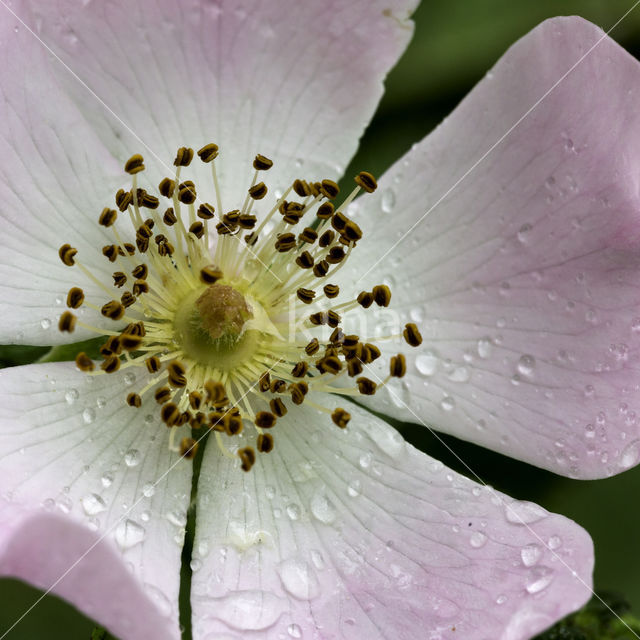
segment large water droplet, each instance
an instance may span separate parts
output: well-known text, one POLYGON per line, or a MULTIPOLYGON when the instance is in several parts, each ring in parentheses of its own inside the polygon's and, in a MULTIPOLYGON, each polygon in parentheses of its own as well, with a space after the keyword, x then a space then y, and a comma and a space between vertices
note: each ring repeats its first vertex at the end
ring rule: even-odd
POLYGON ((41 324, 42 329, 46 330, 50 328, 52 323, 50 319, 49 318, 46 318, 42 319, 40 324, 41 324))
POLYGON ((446 411, 452 411, 455 407, 455 401, 451 396, 447 396, 441 400, 440 405, 441 408, 446 411))
POLYGON ((113 474, 109 472, 107 472, 102 475, 101 482, 103 487, 106 488, 110 487, 113 482, 114 478, 113 474))
POLYGON ((532 568, 527 579, 526 586, 527 593, 536 594, 547 588, 554 578, 554 573, 551 568, 542 566, 532 568))
POLYGON ((287 630, 288 634, 293 638, 299 639, 302 638, 302 630, 299 625, 295 624, 292 624, 288 625, 287 630))
POLYGON ((151 498, 155 493, 155 484, 150 482, 144 485, 142 490, 143 496, 147 498, 151 498))
POLYGON ((526 355, 521 356, 517 364, 517 371, 521 374, 527 376, 531 376, 533 372, 535 365, 535 360, 533 356, 525 354, 526 355))
POLYGON ((292 503, 286 506, 286 512, 289 518, 294 521, 300 519, 300 509, 298 505, 292 503))
POLYGON ((528 243, 532 227, 529 223, 524 223, 520 228, 517 234, 518 241, 524 244, 528 243))
POLYGON ((97 494, 93 493, 86 496, 82 499, 81 503, 84 510, 86 514, 90 516, 94 516, 106 510, 106 505, 103 499, 97 494))
POLYGON ((96 414, 95 415, 95 410, 91 408, 85 408, 82 413, 82 417, 85 423, 86 424, 90 424, 94 422, 96 414))
POLYGON ((526 501, 519 501, 515 500, 505 505, 505 516, 508 521, 515 524, 529 524, 545 518, 548 514, 543 508, 534 503, 526 501))
POLYGON ((474 531, 471 535, 469 541, 470 545, 475 548, 480 548, 486 544, 487 540, 487 535, 479 531, 474 531))
POLYGON ((362 489, 362 485, 360 479, 354 479, 349 482, 347 490, 349 497, 356 497, 360 495, 362 489))
POLYGON ((115 533, 115 540, 122 550, 126 550, 131 548, 140 543, 144 540, 146 533, 144 528, 134 521, 129 519, 127 519, 120 522, 117 527, 115 533))
POLYGON ((318 492, 311 498, 310 509, 312 514, 316 519, 325 524, 330 524, 334 522, 337 514, 334 505, 324 492, 318 492))
POLYGON ((140 452, 135 449, 131 449, 126 452, 124 459, 125 463, 129 467, 134 467, 138 465, 140 461, 140 452))
POLYGON ((640 457, 640 440, 637 439, 630 442, 623 450, 618 460, 618 466, 623 469, 627 469, 637 464, 640 457))
POLYGON ((173 525, 181 528, 185 526, 187 522, 187 518, 186 513, 181 512, 177 511, 171 511, 166 514, 166 519, 173 525))
POLYGON ((396 201, 395 193, 391 188, 387 188, 383 193, 381 199, 381 208, 384 213, 391 213, 395 207, 396 201))
POLYGON ((422 375, 431 376, 436 372, 438 364, 438 357, 433 351, 429 350, 419 355, 415 358, 415 364, 417 369, 422 375))
POLYGON ((278 620, 288 606, 287 601, 270 592, 255 590, 245 590, 241 591, 234 591, 221 598, 208 599, 211 614, 232 628, 241 631, 260 631, 273 626, 278 620))
POLYGON ((481 358, 485 358, 485 359, 490 357, 492 352, 492 342, 490 338, 486 337, 478 340, 477 347, 478 354, 481 358))
POLYGON ((135 382, 136 378, 135 374, 131 372, 125 374, 124 379, 125 384, 129 386, 130 386, 135 382))
POLYGON ((65 399, 68 404, 71 405, 78 399, 79 395, 79 393, 77 389, 73 388, 68 390, 65 394, 65 399))
POLYGON ((454 367, 448 374, 447 378, 452 381, 457 382, 467 382, 470 378, 470 373, 468 368, 463 366, 454 367))
POLYGON ((314 569, 306 561, 297 559, 290 559, 282 562, 278 567, 278 572, 284 587, 291 595, 300 600, 309 600, 315 597, 319 594, 320 588, 319 582, 314 569))
POLYGON ((532 543, 524 546, 521 550, 521 558, 522 562, 526 567, 530 567, 536 564, 540 559, 542 555, 542 550, 540 546, 536 543, 532 543))

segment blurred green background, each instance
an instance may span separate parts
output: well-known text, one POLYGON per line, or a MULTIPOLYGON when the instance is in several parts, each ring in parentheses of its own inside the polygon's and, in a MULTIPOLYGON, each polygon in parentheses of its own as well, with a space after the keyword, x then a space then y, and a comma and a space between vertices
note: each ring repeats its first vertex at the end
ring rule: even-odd
MULTIPOLYGON (((447 115, 511 44, 545 18, 557 15, 579 14, 608 30, 635 4, 633 0, 426 0, 414 15, 416 23, 415 36, 407 52, 388 78, 386 93, 375 118, 365 135, 354 166, 367 168, 378 175, 414 143, 422 138, 447 115)), ((640 556, 638 529, 640 522, 636 500, 640 492, 640 467, 608 480, 584 482, 562 478, 451 438, 442 438, 487 483, 515 497, 535 501, 552 511, 564 514, 584 526, 593 535, 596 551, 595 589, 613 589, 625 595, 636 615, 640 614, 640 556)), ((47 596, 6 636, 7 640, 62 639, 90 638, 94 624, 70 606, 52 596, 47 596)), ((0 635, 42 594, 16 580, 0 579, 0 635)), ((399 425, 400 429, 408 440, 460 472, 466 472, 446 448, 423 428, 411 425, 399 425)), ((609 34, 635 56, 640 58, 640 3, 609 34)), ((0 366, 12 366, 34 361, 44 352, 39 348, 0 348, 0 366)))

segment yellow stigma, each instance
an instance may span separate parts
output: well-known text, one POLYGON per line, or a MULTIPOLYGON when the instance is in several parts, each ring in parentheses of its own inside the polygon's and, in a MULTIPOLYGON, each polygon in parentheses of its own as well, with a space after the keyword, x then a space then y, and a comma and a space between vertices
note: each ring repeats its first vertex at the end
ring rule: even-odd
MULTIPOLYGON (((224 209, 216 168, 220 150, 214 143, 198 150, 197 157, 211 168, 212 204, 201 199, 207 188, 182 177, 197 154, 186 146, 177 151, 171 176, 161 179, 155 195, 137 185, 145 169, 144 159, 137 153, 124 164, 132 185, 115 193, 116 210, 105 206, 96 217, 112 238, 107 245, 93 248, 112 264, 112 275, 103 282, 84 265, 83 252, 65 243, 58 255, 64 264, 77 269, 104 292, 103 299, 93 299, 79 287, 69 289, 66 306, 73 311, 84 306, 112 322, 109 330, 90 325, 68 309, 59 317, 59 330, 72 333, 77 326, 105 336, 99 367, 83 352, 76 357, 76 367, 90 375, 104 375, 127 369, 139 369, 141 382, 122 399, 133 409, 152 406, 169 429, 169 447, 187 460, 195 456, 202 433, 212 433, 223 455, 234 457, 246 472, 256 463, 258 454, 267 454, 275 447, 278 420, 306 401, 327 414, 328 420, 343 429, 352 417, 344 408, 330 410, 307 398, 310 392, 328 392, 347 396, 372 395, 392 377, 403 377, 407 367, 402 353, 391 357, 387 379, 375 382, 363 374, 367 366, 382 355, 370 338, 342 332, 343 317, 357 307, 388 306, 392 300, 389 286, 379 285, 337 304, 340 288, 335 279, 363 236, 361 228, 344 213, 360 190, 370 193, 377 187, 374 176, 364 171, 355 176, 356 188, 338 205, 339 186, 331 180, 295 179, 284 193, 269 204, 269 187, 259 178, 274 162, 259 154, 253 161, 254 176, 238 209, 224 209), (335 383, 341 377, 354 379, 351 384, 335 383), (306 226, 295 230, 304 217, 306 226), (317 335, 309 342, 308 332, 317 335)), ((416 326, 410 323, 398 336, 414 347, 423 340, 416 326)))

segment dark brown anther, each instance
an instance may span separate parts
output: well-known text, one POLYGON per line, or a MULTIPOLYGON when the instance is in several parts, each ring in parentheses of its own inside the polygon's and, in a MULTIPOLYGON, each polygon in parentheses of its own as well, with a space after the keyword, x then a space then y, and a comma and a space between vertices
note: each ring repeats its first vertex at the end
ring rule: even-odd
POLYGON ((134 322, 127 325, 122 333, 129 333, 133 335, 138 335, 142 337, 146 336, 146 331, 144 323, 141 321, 137 321, 139 322, 134 322))
POLYGON ((175 425, 176 427, 182 426, 185 424, 189 423, 192 417, 192 414, 188 411, 182 411, 179 418, 175 425))
POLYGON ((216 225, 216 230, 219 235, 233 235, 237 230, 237 225, 229 225, 223 221, 216 225))
POLYGON ((209 163, 215 159, 218 155, 219 151, 219 146, 213 143, 211 143, 204 146, 196 152, 200 158, 203 163, 209 163))
POLYGON ((76 263, 74 257, 77 253, 77 249, 72 247, 68 244, 65 244, 60 247, 59 252, 59 256, 62 262, 67 266, 72 266, 76 263))
POLYGON ((177 151, 177 153, 173 163, 175 167, 182 166, 189 166, 193 158, 194 154, 193 149, 185 147, 180 147, 177 151))
POLYGON ((327 260, 323 259, 316 263, 313 268, 313 272, 316 277, 324 277, 328 273, 329 269, 329 264, 327 260))
POLYGON ((197 216, 203 220, 208 220, 213 218, 215 213, 215 208, 211 205, 207 203, 202 203, 198 208, 197 212, 197 216))
POLYGON ((84 301, 85 298, 83 290, 77 287, 72 287, 69 291, 67 296, 66 303, 69 308, 76 309, 80 307, 84 301))
POLYGON ((291 372, 291 375, 296 378, 301 378, 305 377, 308 371, 308 365, 306 361, 301 361, 296 363, 291 372))
POLYGON ((118 249, 118 253, 121 257, 125 255, 124 250, 130 256, 134 255, 135 253, 135 247, 133 244, 129 243, 123 243, 123 248, 119 247, 118 249))
POLYGON ((230 226, 235 225, 238 223, 240 216, 240 211, 236 209, 237 210, 232 210, 224 214, 222 219, 224 223, 230 226))
POLYGON ((168 238, 163 234, 157 234, 154 238, 155 243, 158 245, 163 244, 161 243, 167 242, 168 238))
POLYGON ((241 469, 246 472, 250 471, 250 470, 255 463, 255 453, 252 447, 245 447, 238 450, 238 455, 241 461, 241 469))
POLYGON ((158 190, 160 194, 164 197, 168 198, 172 198, 176 187, 176 182, 170 178, 166 177, 161 180, 158 186, 158 190))
POLYGON ((119 370, 121 362, 119 357, 115 355, 111 355, 106 357, 104 361, 101 364, 101 368, 105 373, 110 374, 115 372, 119 370))
POLYGON ((338 374, 342 369, 342 363, 337 356, 325 356, 321 361, 323 370, 334 375, 338 374))
POLYGON ((120 320, 123 316, 125 312, 125 308, 119 301, 111 300, 102 306, 101 311, 102 315, 109 318, 113 320, 120 320))
POLYGON ((76 366, 80 371, 85 372, 89 372, 95 370, 95 365, 94 363, 85 352, 80 352, 76 355, 75 362, 76 366))
POLYGON ((347 372, 349 377, 354 377, 361 374, 363 371, 363 365, 359 358, 352 358, 347 361, 347 372))
POLYGON ((259 452, 264 453, 268 453, 272 451, 274 447, 274 440, 272 435, 268 433, 263 434, 259 434, 257 438, 256 445, 259 452))
POLYGON ((198 411, 190 420, 190 426, 194 429, 199 429, 206 425, 206 415, 202 412, 198 411))
POLYGON ((305 353, 310 356, 315 354, 318 352, 319 348, 319 342, 317 338, 313 338, 305 347, 305 353))
POLYGON ((159 371, 161 366, 161 360, 156 356, 151 356, 145 360, 145 364, 147 369, 150 373, 155 373, 159 371))
POLYGON ((241 214, 238 219, 239 226, 243 229, 253 229, 257 222, 257 216, 250 214, 241 214))
POLYGON ((336 328, 339 324, 341 320, 341 316, 333 310, 329 310, 327 313, 327 324, 332 328, 336 328))
POLYGON ((270 390, 270 386, 271 382, 270 378, 270 374, 267 370, 260 377, 258 382, 259 390, 264 393, 270 390))
POLYGON ((270 388, 271 393, 286 393, 286 381, 279 379, 275 379, 271 381, 270 388))
POLYGON ((332 244, 335 237, 335 233, 332 229, 328 229, 320 236, 319 241, 319 246, 323 248, 327 247, 332 244))
POLYGON ((339 264, 345 257, 345 252, 343 248, 339 246, 335 246, 330 248, 328 253, 326 257, 326 261, 330 264, 339 264))
POLYGON ((359 343, 359 336, 355 334, 349 334, 344 336, 343 345, 344 350, 351 350, 355 348, 359 343))
POLYGON ((196 238, 201 239, 204 235, 204 231, 205 231, 203 223, 199 221, 196 221, 191 224, 189 228, 189 233, 192 233, 196 238))
POLYGON ((154 397, 158 404, 164 404, 170 401, 172 397, 172 393, 169 387, 165 386, 156 390, 154 397))
POLYGON ((277 251, 283 253, 290 250, 295 246, 296 242, 296 236, 292 233, 284 233, 279 235, 275 243, 275 247, 277 251))
POLYGON ((301 405, 304 401, 306 394, 308 390, 308 385, 302 381, 297 383, 293 383, 289 386, 289 390, 291 394, 291 399, 295 405, 301 405))
POLYGON ((287 212, 283 218, 284 222, 290 225, 295 225, 301 220, 302 216, 302 212, 287 212))
POLYGON ((124 171, 131 175, 133 175, 145 169, 143 157, 139 154, 135 154, 128 159, 124 166, 124 171))
POLYGON ((164 242, 158 246, 158 252, 160 256, 170 256, 174 253, 174 248, 172 244, 168 242, 164 242))
POLYGON ((203 283, 208 284, 213 284, 219 280, 223 277, 223 272, 218 268, 213 265, 209 265, 202 268, 200 272, 200 279, 203 283))
POLYGON ((316 294, 314 290, 303 288, 299 288, 296 293, 298 299, 302 301, 303 303, 308 304, 312 303, 314 298, 316 294))
POLYGON ((132 204, 133 200, 133 195, 130 191, 126 191, 122 189, 119 189, 115 197, 115 202, 119 210, 122 212, 126 211, 128 207, 132 204))
POLYGON ((371 193, 375 191, 377 187, 377 181, 371 173, 365 171, 361 171, 355 178, 355 183, 367 192, 371 193))
POLYGON ((103 356, 118 355, 122 354, 122 347, 119 335, 111 335, 100 348, 100 352, 103 356))
POLYGON ((181 439, 180 446, 180 456, 188 460, 192 460, 196 455, 198 448, 198 442, 190 437, 185 437, 181 439))
POLYGON ((342 231, 342 238, 349 242, 349 243, 354 242, 354 243, 361 239, 363 234, 361 228, 353 221, 349 220, 342 231))
POLYGON ((343 344, 345 338, 345 334, 343 332, 340 328, 335 328, 331 335, 330 334, 329 340, 332 346, 337 345, 339 346, 343 344))
POLYGON ((203 400, 202 394, 197 391, 190 392, 188 397, 191 408, 195 410, 199 410, 202 404, 203 400))
POLYGON ((334 205, 330 202, 326 202, 319 206, 316 212, 316 216, 320 219, 324 220, 329 219, 333 216, 335 209, 334 205))
POLYGON ((391 292, 390 288, 386 285, 375 285, 372 291, 373 298, 377 305, 384 307, 388 307, 390 303, 391 299, 391 292))
POLYGON ((140 207, 142 207, 154 210, 158 208, 159 204, 159 199, 143 190, 138 189, 143 193, 138 193, 138 203, 140 207))
POLYGON ((183 364, 177 360, 173 360, 167 364, 167 368, 168 382, 170 386, 178 388, 185 387, 187 383, 186 370, 183 364))
POLYGON ((189 180, 179 183, 178 190, 178 199, 181 203, 186 204, 193 204, 195 201, 197 196, 195 186, 193 182, 189 180))
POLYGON ((127 308, 131 306, 136 303, 136 298, 132 293, 128 292, 124 292, 121 297, 121 302, 124 307, 127 308))
POLYGON ((176 404, 172 402, 166 402, 162 407, 160 412, 160 416, 163 422, 169 427, 175 426, 180 419, 180 412, 176 404))
POLYGON ((300 268, 305 269, 311 269, 314 265, 314 258, 309 252, 305 250, 296 258, 295 262, 300 268))
POLYGON ((113 209, 104 208, 101 213, 99 217, 98 221, 101 226, 108 227, 112 226, 115 222, 117 218, 117 211, 113 209))
POLYGON ((146 264, 139 264, 133 269, 132 274, 136 279, 145 280, 148 275, 148 268, 146 264))
POLYGON ((369 343, 365 343, 363 346, 361 359, 365 364, 369 364, 379 358, 381 354, 380 349, 376 345, 369 343))
POLYGON ((142 400, 139 394, 132 392, 126 396, 126 402, 129 406, 137 408, 141 407, 142 400))
POLYGON ((114 281, 114 285, 119 288, 121 288, 127 281, 127 277, 125 273, 121 272, 117 271, 119 272, 114 272, 112 275, 114 281))
POLYGON ((266 157, 260 154, 257 154, 253 162, 253 166, 255 170, 260 171, 265 171, 270 169, 273 165, 273 161, 266 157))
POLYGON ((102 249, 102 254, 109 259, 110 262, 115 262, 118 256, 118 246, 114 244, 110 245, 105 245, 102 249))
POLYGON ((305 243, 312 244, 317 240, 319 234, 315 230, 310 227, 306 227, 298 236, 298 240, 305 243))
POLYGON ((163 216, 163 222, 168 226, 173 226, 177 221, 177 217, 172 207, 169 207, 165 212, 163 216))
POLYGON ((361 377, 355 380, 358 387, 360 394, 365 395, 374 395, 376 391, 377 387, 376 383, 368 378, 364 377, 361 377))
POLYGON ((403 336, 406 342, 412 347, 416 347, 422 344, 422 337, 417 327, 414 323, 407 323, 403 332, 403 336))
POLYGON ((136 235, 142 237, 146 239, 149 239, 153 234, 152 230, 145 224, 142 224, 137 230, 136 235))
POLYGON ((350 420, 351 416, 348 412, 341 408, 336 408, 331 415, 332 420, 337 426, 341 428, 345 428, 350 420))
POLYGON ((225 432, 230 436, 234 436, 240 434, 244 427, 242 419, 237 413, 232 410, 228 411, 224 414, 223 423, 225 432))
POLYGON ((217 408, 227 405, 229 401, 227 397, 225 387, 221 382, 209 380, 204 385, 207 402, 217 408))
POLYGON ((274 415, 278 417, 282 417, 287 414, 287 410, 286 406, 281 398, 272 398, 269 404, 271 411, 274 415))
POLYGON ((340 190, 336 182, 326 179, 322 180, 320 188, 320 193, 327 198, 331 200, 335 198, 339 195, 340 190))
POLYGON ((309 319, 312 324, 316 326, 327 324, 328 320, 328 316, 327 312, 317 312, 310 315, 309 319))
POLYGON ((263 182, 261 182, 251 187, 248 191, 249 195, 253 200, 259 200, 263 199, 266 195, 268 190, 266 186, 263 182))
POLYGON ((132 288, 132 291, 135 296, 140 296, 141 294, 148 293, 150 289, 148 283, 144 280, 140 279, 135 281, 132 288))
POLYGON ((148 250, 149 246, 149 239, 143 236, 138 234, 137 236, 136 234, 136 245, 140 253, 144 253, 148 250))
POLYGON ((328 284, 323 287, 323 291, 327 298, 336 298, 339 294, 339 286, 334 284, 328 284))
POLYGON ((341 232, 344 230, 349 220, 341 211, 335 213, 331 219, 331 225, 336 231, 341 232))
POLYGON ((303 198, 311 195, 311 190, 309 184, 305 181, 300 179, 296 179, 293 184, 293 190, 298 196, 303 198))
POLYGON ((273 413, 265 411, 258 411, 255 416, 255 423, 257 427, 265 429, 272 428, 276 424, 277 418, 273 413))
POLYGON ((390 358, 390 376, 395 377, 402 378, 406 373, 406 360, 403 354, 399 354, 390 358))
POLYGON ((120 334, 120 343, 125 351, 133 351, 139 348, 143 340, 142 336, 133 334, 125 333, 120 334))
POLYGON ((364 308, 369 308, 373 304, 374 298, 372 293, 364 291, 357 295, 357 303, 361 305, 364 308))

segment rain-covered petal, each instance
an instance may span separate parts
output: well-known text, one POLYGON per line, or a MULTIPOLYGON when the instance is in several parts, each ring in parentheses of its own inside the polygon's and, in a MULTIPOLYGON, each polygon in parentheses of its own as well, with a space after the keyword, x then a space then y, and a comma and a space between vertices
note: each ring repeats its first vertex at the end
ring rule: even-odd
MULTIPOLYGON (((2 226, 2 255, 0 259, 0 343, 52 344, 66 341, 55 329, 58 315, 72 281, 71 275, 58 256, 58 248, 66 242, 97 247, 98 251, 88 254, 85 250, 77 257, 100 274, 106 262, 98 249, 107 243, 95 222, 103 206, 112 205, 113 195, 122 177, 113 158, 94 133, 81 112, 58 85, 52 74, 47 51, 36 38, 5 6, 2 10, 0 24, 0 173, 0 222, 2 226)), ((80 283, 91 294, 99 289, 88 280, 80 283)), ((23 2, 17 0, 12 6, 19 12, 23 2)))
MULTIPOLYGON (((194 638, 257 639, 302 638, 314 640, 450 637, 472 640, 525 640, 585 602, 589 598, 593 557, 591 540, 579 526, 532 503, 520 502, 462 477, 405 443, 398 433, 381 420, 349 403, 352 419, 345 431, 334 426, 327 415, 303 404, 274 427, 275 451, 259 457, 250 473, 243 473, 234 462, 222 456, 211 438, 205 451, 198 488, 196 537, 194 543, 192 595, 194 638)), ((337 400, 328 397, 324 404, 332 409, 337 400)))
POLYGON ((68 362, 6 369, 0 371, 0 573, 21 578, 67 599, 118 636, 129 640, 153 638, 179 639, 177 606, 181 551, 191 484, 191 463, 177 458, 167 447, 167 431, 153 412, 126 406, 124 398, 132 380, 124 372, 92 378, 77 372, 68 362))
POLYGON ((220 173, 226 210, 240 208, 253 172, 251 162, 256 153, 266 154, 276 162, 268 177, 269 188, 285 188, 297 174, 335 178, 345 168, 381 96, 384 77, 402 53, 412 34, 412 23, 408 18, 417 0, 375 0, 307 2, 296 0, 224 0, 80 2, 73 0, 33 3, 38 32, 87 85, 83 86, 61 65, 52 66, 96 129, 102 140, 121 158, 140 151, 162 171, 171 171, 176 149, 184 145, 196 148, 212 141, 221 146, 220 173), (106 104, 100 105, 92 91, 106 104))
POLYGON ((639 395, 640 303, 640 64, 595 26, 579 18, 557 18, 544 23, 514 45, 445 122, 389 170, 374 198, 364 199, 359 220, 375 256, 353 276, 358 288, 383 280, 395 284, 391 308, 401 313, 400 319, 383 309, 378 324, 416 322, 425 338, 421 348, 409 351, 408 377, 371 401, 372 406, 411 421, 425 422, 447 432, 563 474, 586 478, 609 476, 637 464, 640 457, 639 395))

